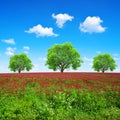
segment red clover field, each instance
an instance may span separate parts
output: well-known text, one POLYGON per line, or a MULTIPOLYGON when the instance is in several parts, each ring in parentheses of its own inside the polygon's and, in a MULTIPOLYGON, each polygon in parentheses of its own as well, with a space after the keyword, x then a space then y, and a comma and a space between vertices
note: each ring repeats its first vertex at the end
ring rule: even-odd
POLYGON ((0 120, 120 120, 120 73, 99 73, 95 72, 91 73, 83 72, 66 72, 62 73, 54 72, 42 72, 40 73, 25 73, 17 74, 19 73, 0 74, 0 120))

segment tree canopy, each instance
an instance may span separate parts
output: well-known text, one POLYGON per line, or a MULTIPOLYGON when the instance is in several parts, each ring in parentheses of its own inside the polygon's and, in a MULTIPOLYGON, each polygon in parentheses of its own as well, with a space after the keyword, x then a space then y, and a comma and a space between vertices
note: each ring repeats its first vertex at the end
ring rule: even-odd
POLYGON ((32 69, 33 66, 31 60, 30 61, 29 57, 26 57, 28 56, 24 53, 20 54, 16 54, 10 57, 9 66, 10 70, 15 72, 18 71, 18 73, 21 73, 21 71, 26 70, 28 71, 32 69))
POLYGON ((105 54, 100 54, 94 57, 93 64, 93 66, 94 70, 99 72, 100 71, 104 72, 103 73, 108 70, 112 71, 118 66, 115 64, 115 60, 110 56, 111 55, 107 53, 105 54))
POLYGON ((80 55, 77 51, 72 45, 71 43, 67 42, 63 44, 57 44, 53 45, 50 49, 49 47, 48 51, 46 65, 48 65, 49 69, 53 69, 54 71, 59 70, 62 72, 66 69, 70 68, 70 67, 75 70, 79 67, 80 67, 82 62, 84 62, 80 59, 80 55))

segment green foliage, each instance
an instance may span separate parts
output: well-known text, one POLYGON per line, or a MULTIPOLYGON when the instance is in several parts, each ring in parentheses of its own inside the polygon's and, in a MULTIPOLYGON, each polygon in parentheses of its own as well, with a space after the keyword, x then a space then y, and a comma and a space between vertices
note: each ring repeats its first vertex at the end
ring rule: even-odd
POLYGON ((120 105, 120 94, 117 92, 107 92, 101 91, 98 93, 92 91, 90 92, 86 90, 79 90, 73 89, 69 91, 65 90, 64 92, 56 92, 56 94, 46 95, 48 94, 44 92, 40 94, 39 94, 34 91, 34 89, 27 89, 25 92, 20 91, 16 94, 6 94, 0 93, 0 120, 62 120, 72 119, 79 120, 119 120, 120 116, 120 107, 117 105, 120 105))
POLYGON ((55 70, 53 71, 60 70, 62 72, 66 69, 70 68, 71 66, 74 69, 76 69, 81 66, 82 61, 83 62, 80 58, 80 56, 76 49, 73 47, 71 43, 67 42, 63 44, 57 44, 53 45, 50 49, 49 47, 48 51, 46 65, 48 65, 49 68, 55 70))
POLYGON ((27 57, 28 56, 24 53, 20 54, 16 54, 10 57, 10 59, 9 66, 10 70, 15 72, 18 71, 19 73, 24 70, 28 70, 27 71, 31 70, 33 66, 31 60, 27 57))
POLYGON ((94 70, 99 72, 100 71, 104 72, 103 73, 108 70, 112 71, 116 68, 117 64, 116 66, 115 61, 110 55, 111 54, 105 53, 107 54, 100 54, 95 57, 94 56, 93 65, 94 70))
POLYGON ((26 87, 31 88, 39 87, 39 84, 35 82, 29 82, 26 86, 26 87))
POLYGON ((120 116, 120 109, 119 109, 116 107, 110 107, 112 108, 102 110, 101 112, 100 110, 100 115, 103 119, 104 117, 104 120, 119 120, 120 116))

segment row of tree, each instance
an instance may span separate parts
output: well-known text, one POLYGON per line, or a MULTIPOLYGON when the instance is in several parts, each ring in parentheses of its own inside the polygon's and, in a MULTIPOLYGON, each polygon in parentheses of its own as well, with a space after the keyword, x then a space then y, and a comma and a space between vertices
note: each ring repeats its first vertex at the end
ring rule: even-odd
MULTIPOLYGON (((67 69, 71 68, 75 70, 79 67, 80 67, 83 62, 84 61, 80 59, 80 55, 77 50, 73 47, 71 43, 67 42, 63 44, 57 44, 53 45, 50 49, 49 47, 48 51, 46 65, 47 65, 49 69, 53 69, 54 71, 58 70, 62 72, 66 69, 67 69)), ((16 54, 10 57, 10 59, 9 66, 10 70, 15 72, 18 71, 18 73, 21 73, 21 71, 26 70, 28 71, 32 69, 33 67, 32 60, 31 62, 30 58, 24 53, 20 54, 16 54)), ((94 57, 93 60, 93 66, 92 66, 94 70, 99 72, 102 71, 103 73, 108 70, 113 71, 117 66, 114 59, 110 56, 111 55, 107 53, 105 54, 100 54, 94 57)))

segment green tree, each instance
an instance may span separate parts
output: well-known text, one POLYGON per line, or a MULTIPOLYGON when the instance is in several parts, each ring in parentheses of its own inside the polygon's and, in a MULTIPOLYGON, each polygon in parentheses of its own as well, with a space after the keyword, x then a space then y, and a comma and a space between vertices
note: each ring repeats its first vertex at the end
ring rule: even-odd
POLYGON ((93 64, 92 68, 93 66, 94 70, 99 72, 102 71, 103 73, 108 70, 112 71, 118 66, 115 64, 115 60, 110 56, 111 55, 107 53, 105 54, 100 54, 95 57, 94 56, 93 64))
POLYGON ((24 53, 20 54, 16 54, 10 57, 9 66, 10 70, 15 72, 18 71, 18 73, 21 73, 21 71, 26 70, 28 71, 32 69, 33 66, 31 60, 27 57, 28 56, 24 53))
POLYGON ((62 72, 66 69, 70 68, 71 67, 75 70, 79 67, 80 67, 82 62, 84 62, 80 59, 80 55, 77 51, 72 45, 71 43, 67 42, 63 44, 57 44, 53 45, 50 49, 49 47, 48 51, 46 65, 48 65, 49 69, 53 69, 54 71, 59 70, 62 72))

